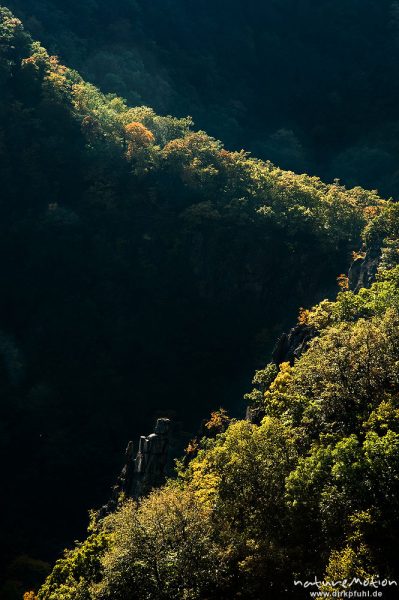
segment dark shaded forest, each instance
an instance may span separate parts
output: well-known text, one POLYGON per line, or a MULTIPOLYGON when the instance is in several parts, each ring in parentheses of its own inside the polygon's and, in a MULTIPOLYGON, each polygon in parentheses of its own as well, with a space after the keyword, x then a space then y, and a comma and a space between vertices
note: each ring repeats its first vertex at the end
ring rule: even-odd
MULTIPOLYGON (((368 496, 347 515, 347 528, 321 539, 337 513, 318 516, 319 537, 309 540, 284 504, 284 491, 276 490, 279 506, 263 502, 265 490, 249 486, 235 509, 229 502, 240 495, 241 481, 230 480, 228 491, 218 487, 224 477, 212 456, 238 444, 266 443, 259 465, 266 487, 275 484, 267 467, 276 450, 268 446, 270 436, 288 443, 291 459, 276 470, 280 482, 291 481, 314 443, 333 443, 323 482, 327 481, 336 455, 333 446, 358 433, 387 392, 392 394, 388 423, 395 435, 396 379, 380 373, 332 392, 329 386, 334 377, 315 355, 297 393, 297 379, 285 393, 286 367, 262 371, 280 334, 296 322, 299 306, 311 306, 337 293, 337 275, 347 272, 355 250, 362 259, 371 252, 384 272, 396 268, 397 212, 375 192, 343 186, 335 176, 352 185, 359 182, 395 196, 395 5, 373 2, 354 20, 358 3, 319 3, 316 11, 312 3, 277 2, 245 9, 234 1, 226 15, 216 3, 208 11, 198 4, 121 2, 112 7, 106 3, 13 2, 11 7, 26 20, 26 26, 6 8, 0 9, 0 233, 1 262, 0 332, 1 450, 4 457, 1 517, 3 596, 11 600, 42 584, 47 568, 76 537, 83 537, 88 510, 104 504, 120 467, 126 442, 149 430, 156 416, 171 416, 176 426, 174 455, 178 455, 208 413, 223 405, 235 419, 243 416, 248 401, 257 414, 282 421, 264 424, 236 421, 216 432, 222 437, 201 442, 178 475, 181 497, 172 483, 143 504, 143 531, 150 527, 160 506, 183 502, 179 515, 194 509, 193 522, 206 524, 203 551, 203 571, 219 560, 224 569, 190 587, 177 560, 178 582, 165 566, 166 593, 157 588, 148 564, 140 576, 116 564, 121 546, 109 547, 108 526, 135 553, 136 532, 124 535, 130 503, 103 524, 92 524, 93 538, 76 555, 56 569, 38 596, 46 600, 108 598, 151 598, 231 598, 247 588, 248 598, 256 599, 274 571, 279 594, 298 568, 325 567, 335 551, 358 555, 364 544, 364 569, 383 565, 397 540, 375 539, 352 538, 348 526, 362 510, 377 529, 386 505, 368 496), (339 395, 356 393, 363 394, 340 423, 339 395), (262 387, 243 401, 255 367, 262 387), (263 520, 275 511, 281 520, 271 533, 263 520), (280 169, 319 172, 334 183, 325 184, 317 177, 280 169), (243 514, 254 509, 258 528, 246 523, 243 514), (314 548, 303 564, 298 557, 306 546, 314 548), (230 535, 232 555, 219 554, 230 535), (291 546, 281 543, 288 530, 295 536, 291 546), (251 157, 241 146, 279 164, 251 157), (325 407, 315 400, 326 384, 325 407), (276 549, 266 567, 261 561, 272 547, 276 549), (263 509, 254 502, 259 491, 263 509), (353 29, 339 26, 349 20, 353 29)), ((327 305, 300 313, 300 322, 320 333, 334 324, 339 340, 345 325, 361 318, 382 319, 375 337, 388 339, 396 325, 394 314, 382 318, 396 292, 396 270, 373 304, 360 305, 341 275, 342 298, 320 318, 327 305)), ((394 507, 383 525, 388 531, 397 521, 394 507)), ((334 508, 348 504, 353 484, 334 508)), ((181 558, 190 573, 193 567, 182 549, 181 558)), ((389 349, 395 366, 395 337, 389 349)), ((314 513, 321 507, 316 493, 314 513)))
POLYGON ((11 0, 8 4, 24 21, 27 28, 52 52, 104 91, 116 93, 133 105, 146 104, 161 114, 192 115, 197 126, 223 141, 231 149, 245 149, 282 167, 319 176, 327 180, 339 178, 347 185, 378 189, 385 196, 396 195, 398 185, 397 158, 398 151, 397 134, 399 125, 397 114, 399 95, 397 68, 399 57, 399 4, 391 0, 283 0, 245 2, 241 0, 205 2, 186 0, 121 0, 111 3, 106 0, 84 2, 56 0, 11 0))

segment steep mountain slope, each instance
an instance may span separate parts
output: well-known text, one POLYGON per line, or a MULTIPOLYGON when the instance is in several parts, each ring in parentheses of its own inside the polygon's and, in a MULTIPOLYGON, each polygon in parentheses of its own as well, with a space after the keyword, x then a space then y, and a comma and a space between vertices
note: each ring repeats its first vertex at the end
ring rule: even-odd
POLYGON ((345 184, 378 188, 385 195, 398 195, 398 134, 397 108, 399 96, 397 71, 398 57, 398 2, 391 0, 282 0, 246 2, 242 0, 203 2, 188 0, 94 0, 84 2, 57 0, 9 0, 8 4, 27 23, 27 27, 67 64, 76 68, 89 80, 109 92, 116 92, 135 104, 148 104, 163 114, 192 115, 199 126, 234 147, 244 147, 282 167, 316 174, 330 180, 339 176, 345 184))
POLYGON ((214 414, 209 424, 214 436, 202 439, 188 465, 179 464, 177 478, 138 503, 122 500, 119 510, 99 521, 94 518, 88 539, 60 560, 38 594, 39 600, 69 600, 172 600, 189 598, 195 600, 308 598, 317 589, 335 598, 337 593, 380 593, 387 599, 397 598, 399 567, 397 552, 399 525, 399 207, 391 205, 365 230, 364 238, 381 257, 376 281, 369 289, 361 288, 357 294, 347 289, 339 293, 336 302, 324 301, 310 310, 300 312, 301 327, 313 327, 315 335, 307 350, 291 365, 287 362, 257 372, 249 401, 264 416, 257 424, 234 420, 227 424, 223 414, 214 414), (319 588, 305 586, 305 582, 323 582, 319 588))
POLYGON ((1 512, 5 562, 22 553, 51 559, 81 530, 86 509, 104 502, 127 440, 145 430, 155 414, 174 415, 184 429, 193 429, 204 415, 221 404, 238 413, 241 396, 254 365, 263 363, 279 333, 295 317, 297 306, 314 304, 333 288, 336 275, 347 268, 351 249, 359 247, 361 230, 378 215, 386 204, 373 192, 323 184, 319 179, 284 171, 239 152, 228 152, 219 141, 193 129, 189 120, 158 116, 149 108, 130 108, 116 95, 105 96, 30 38, 21 24, 6 8, 0 10, 0 139, 1 214, 0 237, 2 294, 0 299, 1 411, 4 507, 1 512))

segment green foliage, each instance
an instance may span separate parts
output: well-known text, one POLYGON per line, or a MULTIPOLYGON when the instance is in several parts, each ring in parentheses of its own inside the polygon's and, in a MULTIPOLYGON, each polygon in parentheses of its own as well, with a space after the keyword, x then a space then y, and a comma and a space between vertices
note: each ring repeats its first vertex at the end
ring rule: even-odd
POLYGON ((39 591, 38 600, 89 600, 91 597, 89 589, 90 582, 95 582, 100 578, 101 570, 101 557, 106 550, 109 544, 109 535, 104 531, 93 531, 83 543, 77 545, 75 549, 65 552, 65 557, 58 560, 53 568, 52 572, 39 591))
POLYGON ((211 509, 199 500, 193 492, 171 484, 158 492, 153 493, 137 506, 131 501, 126 502, 121 510, 105 519, 104 527, 112 537, 112 546, 102 559, 103 577, 101 583, 92 587, 92 598, 101 599, 109 598, 117 600, 127 598, 141 600, 155 598, 173 599, 180 598, 192 599, 209 597, 226 577, 222 545, 216 543, 213 526, 211 509))
POLYGON ((256 371, 255 375, 252 382, 255 387, 251 392, 245 395, 245 399, 251 404, 256 405, 262 405, 264 395, 271 385, 276 378, 278 371, 278 367, 273 363, 269 363, 264 369, 256 371))
MULTIPOLYGON (((350 582, 355 579, 363 581, 371 580, 376 574, 376 568, 372 561, 369 549, 364 545, 360 545, 354 548, 349 545, 340 550, 332 551, 326 571, 326 576, 325 580, 328 582, 350 582)), ((345 587, 342 583, 334 586, 327 584, 322 587, 322 590, 326 592, 341 591, 347 589, 347 584, 345 587)), ((360 592, 359 585, 355 589, 360 592)))
POLYGON ((3 83, 3 77, 8 75, 15 66, 29 49, 30 41, 30 37, 24 30, 21 21, 15 17, 8 9, 0 6, 0 71, 1 83, 3 83))
MULTIPOLYGON (((311 437, 323 433, 334 433, 357 430, 367 413, 378 405, 384 395, 396 389, 399 375, 397 358, 398 342, 398 313, 393 309, 389 309, 380 317, 374 317, 369 320, 361 319, 351 323, 342 322, 323 330, 318 338, 311 342, 309 350, 291 370, 288 377, 283 380, 284 385, 272 385, 269 392, 265 394, 265 411, 278 409, 285 418, 291 417, 295 422, 304 426, 311 437), (298 415, 296 400, 291 410, 290 398, 300 398, 302 408, 298 415), (379 360, 384 355, 384 361, 379 360)), ((281 375, 276 379, 276 384, 281 381, 281 375)))

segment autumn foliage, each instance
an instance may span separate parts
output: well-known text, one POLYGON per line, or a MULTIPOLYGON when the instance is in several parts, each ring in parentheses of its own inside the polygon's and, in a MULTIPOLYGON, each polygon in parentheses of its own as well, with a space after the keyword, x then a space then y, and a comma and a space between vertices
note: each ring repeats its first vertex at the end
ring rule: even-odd
POLYGON ((154 135, 142 124, 138 122, 131 122, 125 126, 125 132, 127 144, 127 149, 126 153, 128 158, 132 158, 137 151, 148 146, 154 142, 154 135))

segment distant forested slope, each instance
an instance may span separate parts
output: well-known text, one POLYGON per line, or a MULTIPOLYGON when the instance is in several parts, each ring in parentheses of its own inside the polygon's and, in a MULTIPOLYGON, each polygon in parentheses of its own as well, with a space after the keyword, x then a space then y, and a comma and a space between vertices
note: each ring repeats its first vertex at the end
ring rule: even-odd
POLYGON ((188 0, 93 0, 84 2, 57 0, 9 0, 8 5, 23 18, 28 29, 67 64, 80 70, 83 76, 106 91, 117 93, 135 105, 143 103, 164 114, 192 115, 199 126, 234 148, 244 147, 284 168, 316 174, 330 180, 339 177, 345 184, 377 188, 385 195, 398 195, 398 117, 399 3, 392 0, 275 0, 246 2, 242 0, 203 2, 188 0))
POLYGON ((18 554, 52 558, 80 531, 86 510, 105 501, 127 440, 145 431, 156 414, 163 413, 183 422, 183 429, 193 429, 202 417, 221 404, 237 412, 253 366, 264 363, 278 334, 295 318, 297 307, 311 305, 334 288, 336 276, 348 267, 351 251, 361 245, 361 232, 387 205, 375 193, 322 183, 318 178, 293 174, 239 152, 227 151, 219 141, 193 128, 189 119, 161 117, 149 108, 131 108, 116 95, 104 95, 34 41, 8 9, 0 9, 0 275, 3 289, 0 298, 0 358, 2 485, 3 565, 18 554))

